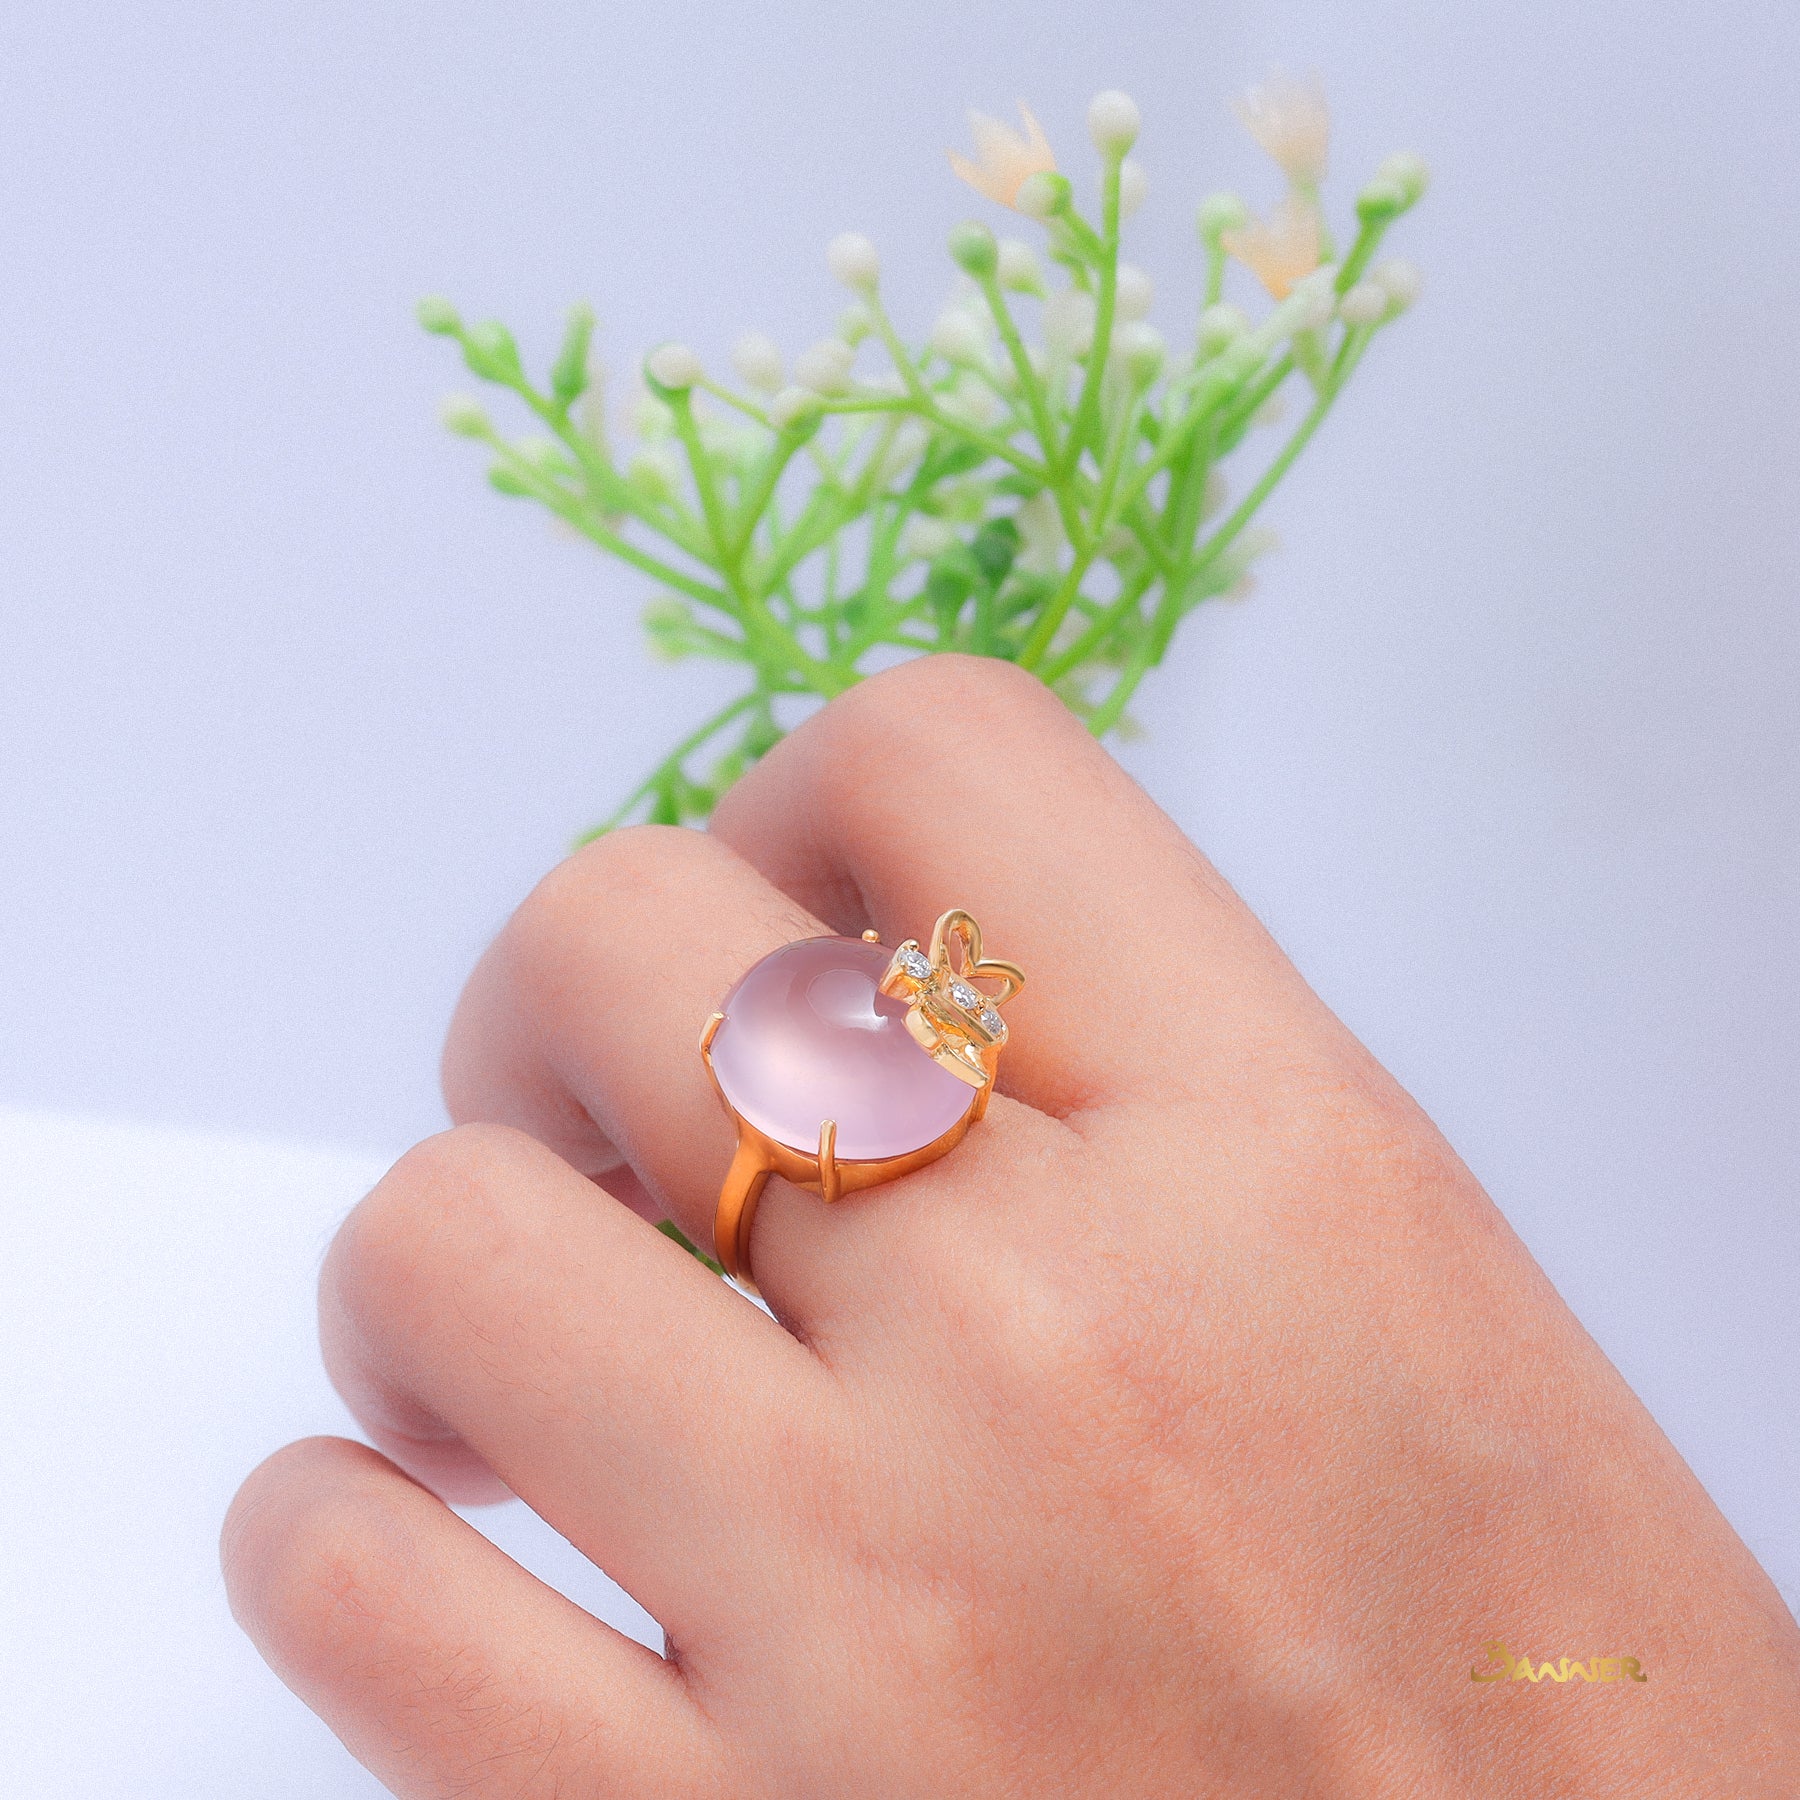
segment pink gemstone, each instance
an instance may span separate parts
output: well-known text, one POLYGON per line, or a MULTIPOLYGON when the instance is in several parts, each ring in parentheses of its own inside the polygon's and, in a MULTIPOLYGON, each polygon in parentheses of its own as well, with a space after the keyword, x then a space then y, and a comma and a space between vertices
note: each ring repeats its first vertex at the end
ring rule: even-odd
POLYGON ((843 1160, 878 1160, 905 1154, 934 1142, 961 1120, 974 1100, 975 1090, 936 1063, 906 1031, 906 1002, 881 995, 877 986, 892 956, 886 948, 857 939, 823 937, 797 941, 767 955, 744 975, 726 998, 710 1051, 714 1073, 734 1109, 769 1138, 801 1152, 816 1153, 822 1121, 836 1120, 836 1155, 843 1160))

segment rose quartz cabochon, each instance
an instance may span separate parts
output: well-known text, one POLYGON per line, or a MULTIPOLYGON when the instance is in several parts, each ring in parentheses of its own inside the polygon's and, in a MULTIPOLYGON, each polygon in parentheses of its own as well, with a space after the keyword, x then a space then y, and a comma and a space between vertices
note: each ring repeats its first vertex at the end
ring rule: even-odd
POLYGON ((855 1161, 883 1159, 908 1153, 932 1143, 964 1117, 975 1099, 975 1090, 938 1065, 912 1038, 905 1027, 906 1002, 881 995, 877 987, 892 957, 889 949, 857 939, 822 937, 794 942, 768 955, 747 972, 727 996, 710 1050, 714 1073, 731 1104, 748 1122, 779 1143, 805 1153, 817 1153, 821 1122, 836 1120, 836 1157, 855 1161))

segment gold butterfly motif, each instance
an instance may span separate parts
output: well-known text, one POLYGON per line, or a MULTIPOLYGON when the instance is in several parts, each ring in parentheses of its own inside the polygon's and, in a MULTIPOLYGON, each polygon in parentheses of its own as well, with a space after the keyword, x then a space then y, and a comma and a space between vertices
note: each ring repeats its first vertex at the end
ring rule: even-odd
POLYGON ((998 1055, 1008 1032, 998 1010, 1022 989, 1026 977, 1014 963, 984 957, 980 927, 966 911, 952 908, 937 920, 927 953, 911 938, 897 947, 879 986, 883 995, 910 1001, 905 1022, 915 1041, 943 1067, 980 1092, 973 1115, 980 1118, 991 1091, 998 1055), (984 990, 977 982, 999 982, 998 992, 984 990), (960 967, 952 952, 960 952, 960 967))

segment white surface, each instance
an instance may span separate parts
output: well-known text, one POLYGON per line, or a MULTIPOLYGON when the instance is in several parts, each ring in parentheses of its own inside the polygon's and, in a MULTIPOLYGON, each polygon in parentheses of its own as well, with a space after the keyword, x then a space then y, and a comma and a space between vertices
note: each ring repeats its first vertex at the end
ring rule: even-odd
MULTIPOLYGON (((0 1737, 6 1767, 0 1790, 26 1800, 340 1800, 385 1792, 263 1665, 228 1615, 216 1561, 217 1528, 237 1483, 264 1455, 299 1435, 353 1430, 318 1366, 313 1323, 313 1277, 332 1228, 381 1171, 373 1162, 309 1149, 59 1117, 0 1112, 0 1369, 0 1737)), ((654 1623, 532 1514, 517 1504, 468 1515, 528 1567, 622 1629, 656 1643, 654 1623)))

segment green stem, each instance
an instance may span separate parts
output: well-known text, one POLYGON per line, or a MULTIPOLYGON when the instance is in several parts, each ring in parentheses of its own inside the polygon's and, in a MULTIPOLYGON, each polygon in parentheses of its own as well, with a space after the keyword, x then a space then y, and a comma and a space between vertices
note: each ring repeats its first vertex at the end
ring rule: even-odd
POLYGON ((1026 400, 1047 468, 1055 468, 1059 454, 1054 425, 1043 385, 1024 345, 996 275, 991 271, 981 278, 981 286, 1022 392, 1026 400))
POLYGON ((1360 348, 1346 358, 1341 357, 1303 420, 1245 497, 1195 556, 1190 567, 1195 574, 1205 569, 1234 541, 1294 462, 1329 411, 1361 354, 1360 348))
POLYGON ((1064 651, 1041 670, 1041 680, 1052 685, 1085 663, 1135 608, 1155 578, 1152 569, 1144 568, 1135 573, 1112 602, 1099 610, 1086 629, 1064 651))
POLYGON ((1098 418, 1100 384, 1108 359, 1116 298, 1120 218, 1120 177, 1123 155, 1108 155, 1103 172, 1103 238, 1094 337, 1089 353, 1086 372, 1074 419, 1065 444, 1064 470, 1071 473, 1091 435, 1095 434, 1098 418))
POLYGON ((1017 659, 1020 666, 1033 671, 1049 649, 1063 621, 1073 604, 1094 558, 1096 548, 1091 544, 1085 551, 1077 553, 1072 564, 1023 644, 1017 659))

